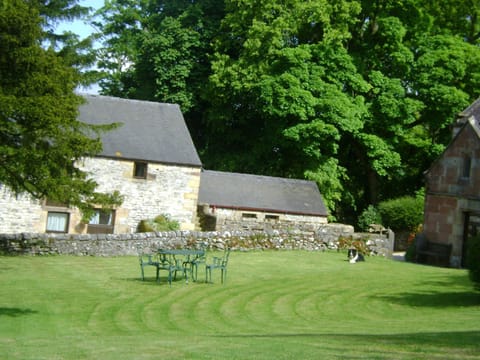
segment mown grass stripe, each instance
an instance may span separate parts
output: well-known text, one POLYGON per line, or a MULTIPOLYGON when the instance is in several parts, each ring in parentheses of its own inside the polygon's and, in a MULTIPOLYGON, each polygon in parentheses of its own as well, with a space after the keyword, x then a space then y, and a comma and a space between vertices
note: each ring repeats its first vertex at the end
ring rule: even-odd
POLYGON ((435 268, 371 257, 364 263, 352 265, 347 262, 345 254, 333 252, 279 251, 232 252, 227 284, 221 285, 217 276, 214 284, 186 283, 180 278, 170 286, 163 280, 156 283, 153 270, 145 281, 141 281, 138 260, 134 257, 105 258, 60 256, 56 257, 0 257, 0 353, 4 359, 152 359, 173 357, 191 359, 343 359, 480 359, 480 294, 474 291, 465 270, 435 268))

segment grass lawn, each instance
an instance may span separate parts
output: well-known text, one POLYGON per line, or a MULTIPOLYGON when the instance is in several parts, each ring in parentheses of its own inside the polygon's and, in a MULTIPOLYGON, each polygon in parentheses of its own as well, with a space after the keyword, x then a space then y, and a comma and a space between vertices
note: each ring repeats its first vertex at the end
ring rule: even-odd
MULTIPOLYGON (((9 359, 295 359, 480 359, 480 293, 473 290, 466 271, 423 266, 368 256, 365 263, 348 264, 345 253, 293 251, 254 251, 250 252, 233 252, 230 259, 227 283, 223 287, 219 282, 219 273, 214 273, 214 284, 196 283, 186 284, 181 278, 168 287, 164 271, 160 283, 155 282, 153 268, 146 268, 148 280, 141 282, 137 257, 117 257, 113 258, 57 256, 49 257, 0 257, 0 359, 9 359)), ((204 279, 203 268, 198 277, 204 279)))

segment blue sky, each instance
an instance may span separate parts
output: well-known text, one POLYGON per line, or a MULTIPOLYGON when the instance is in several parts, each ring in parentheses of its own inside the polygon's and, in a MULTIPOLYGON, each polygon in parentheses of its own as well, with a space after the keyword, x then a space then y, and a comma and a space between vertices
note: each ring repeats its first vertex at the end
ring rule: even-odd
MULTIPOLYGON (((74 33, 79 35, 81 39, 86 37, 91 34, 94 30, 91 26, 80 20, 78 20, 71 22, 64 22, 60 23, 57 27, 57 31, 71 31, 74 33)), ((83 6, 91 7, 96 10, 104 5, 104 0, 80 0, 78 3, 83 6)), ((100 90, 98 85, 95 84, 87 88, 82 87, 76 90, 80 93, 97 94, 100 90)))
MULTIPOLYGON (((94 31, 94 29, 83 21, 78 20, 71 22, 62 22, 57 26, 57 30, 62 31, 71 31, 79 35, 83 39, 94 31)), ((78 3, 83 6, 91 7, 95 9, 95 10, 103 6, 105 0, 80 0, 78 3)))

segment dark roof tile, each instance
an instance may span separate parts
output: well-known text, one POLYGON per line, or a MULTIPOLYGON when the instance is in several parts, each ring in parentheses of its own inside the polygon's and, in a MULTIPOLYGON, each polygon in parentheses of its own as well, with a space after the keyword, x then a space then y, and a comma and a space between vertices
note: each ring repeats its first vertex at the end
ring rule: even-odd
POLYGON ((311 181, 264 176, 245 174, 204 170, 201 174, 201 180, 198 204, 206 204, 219 207, 273 212, 322 216, 327 216, 328 214, 321 195, 315 182, 311 181))
POLYGON ((121 123, 122 125, 115 130, 102 134, 103 151, 99 155, 107 157, 134 160, 142 160, 150 162, 197 166, 202 165, 180 109, 178 105, 126 99, 94 95, 84 95, 86 103, 79 107, 79 120, 91 124, 97 124, 121 123))

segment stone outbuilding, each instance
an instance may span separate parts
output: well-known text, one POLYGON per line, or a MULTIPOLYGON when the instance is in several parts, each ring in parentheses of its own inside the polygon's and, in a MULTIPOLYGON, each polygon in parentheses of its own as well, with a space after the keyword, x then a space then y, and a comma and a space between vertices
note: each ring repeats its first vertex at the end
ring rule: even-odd
POLYGON ((423 229, 426 239, 434 242, 453 245, 449 264, 454 267, 461 267, 465 266, 467 243, 470 236, 480 234, 480 102, 480 98, 458 115, 453 127, 453 139, 439 158, 434 162, 426 173, 425 215, 423 229))
POLYGON ((41 200, 34 200, 27 196, 13 196, 8 189, 0 185, 0 233, 40 232, 77 233, 128 233, 135 232, 140 220, 151 219, 159 215, 166 215, 178 221, 182 230, 193 230, 195 226, 201 169, 202 165, 178 105, 116 98, 92 95, 85 95, 86 102, 79 109, 79 120, 91 124, 101 124, 120 123, 119 127, 102 135, 103 150, 98 156, 83 159, 76 165, 88 173, 99 184, 98 191, 110 193, 117 189, 124 198, 123 204, 112 211, 97 209, 95 215, 88 224, 82 222, 78 210, 65 205, 51 202, 47 199, 41 200))
POLYGON ((320 224, 326 224, 328 213, 316 183, 312 181, 235 173, 204 170, 201 174, 201 182, 198 202, 199 206, 199 217, 202 230, 208 231, 243 230, 257 230, 261 231, 297 229, 302 230, 318 229, 320 224))

